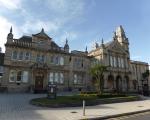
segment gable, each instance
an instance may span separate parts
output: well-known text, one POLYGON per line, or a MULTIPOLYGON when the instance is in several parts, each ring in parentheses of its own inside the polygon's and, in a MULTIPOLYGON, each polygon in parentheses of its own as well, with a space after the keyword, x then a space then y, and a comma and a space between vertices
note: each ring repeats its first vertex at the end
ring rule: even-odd
POLYGON ((120 45, 121 44, 117 42, 119 41, 113 41, 107 46, 107 50, 113 51, 118 53, 125 54, 126 54, 126 52, 122 46, 120 45))

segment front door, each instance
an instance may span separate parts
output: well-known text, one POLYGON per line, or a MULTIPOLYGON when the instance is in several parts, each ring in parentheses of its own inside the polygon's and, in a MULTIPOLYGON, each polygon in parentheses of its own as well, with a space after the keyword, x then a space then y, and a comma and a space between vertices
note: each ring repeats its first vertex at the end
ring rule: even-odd
POLYGON ((35 78, 35 90, 38 91, 42 91, 43 89, 43 85, 44 75, 37 75, 35 78))

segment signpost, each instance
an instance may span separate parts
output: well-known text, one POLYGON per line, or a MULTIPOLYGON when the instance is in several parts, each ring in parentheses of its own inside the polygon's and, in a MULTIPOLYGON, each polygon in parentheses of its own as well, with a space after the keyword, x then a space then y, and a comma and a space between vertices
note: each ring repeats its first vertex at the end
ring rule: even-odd
POLYGON ((47 93, 47 98, 52 99, 56 99, 56 96, 57 88, 56 84, 52 84, 50 83, 48 84, 47 93))
POLYGON ((83 100, 83 116, 85 116, 85 100, 83 100))

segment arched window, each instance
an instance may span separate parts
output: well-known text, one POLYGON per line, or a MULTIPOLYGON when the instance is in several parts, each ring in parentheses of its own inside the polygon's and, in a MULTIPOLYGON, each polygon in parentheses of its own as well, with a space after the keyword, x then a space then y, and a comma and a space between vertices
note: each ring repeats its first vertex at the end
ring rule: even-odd
POLYGON ((17 58, 17 51, 13 51, 12 54, 12 59, 16 60, 17 58))
POLYGON ((15 70, 11 70, 9 76, 9 82, 15 82, 16 80, 16 71, 15 70))

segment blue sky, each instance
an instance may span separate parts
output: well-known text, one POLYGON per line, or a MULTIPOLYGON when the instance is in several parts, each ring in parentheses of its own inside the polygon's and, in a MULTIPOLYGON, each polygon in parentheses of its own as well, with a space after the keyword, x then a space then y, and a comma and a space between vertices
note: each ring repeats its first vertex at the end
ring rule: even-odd
POLYGON ((122 25, 126 33, 126 35, 129 39, 130 45, 130 51, 131 59, 136 60, 141 60, 150 63, 150 39, 150 9, 149 4, 150 6, 150 0, 0 0, 0 45, 3 49, 3 53, 5 51, 4 47, 4 43, 6 43, 6 38, 10 28, 10 26, 13 26, 14 37, 17 38, 21 37, 23 35, 30 35, 39 32, 43 27, 47 34, 52 37, 55 42, 61 46, 63 46, 66 38, 68 38, 71 50, 77 49, 78 50, 84 50, 87 45, 89 50, 91 50, 93 44, 96 42, 100 43, 102 38, 104 39, 104 42, 110 41, 115 30, 117 26, 122 25))

